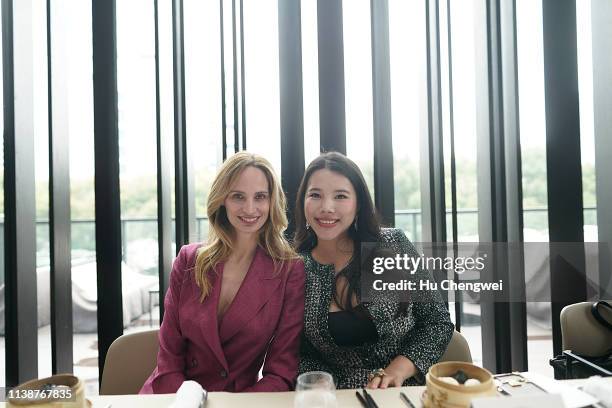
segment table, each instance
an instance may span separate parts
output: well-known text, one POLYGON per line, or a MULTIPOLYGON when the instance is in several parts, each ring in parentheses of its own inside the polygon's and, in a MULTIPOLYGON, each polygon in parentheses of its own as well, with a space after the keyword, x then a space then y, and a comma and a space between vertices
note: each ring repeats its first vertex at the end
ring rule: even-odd
MULTIPOLYGON (((294 392, 266 393, 243 393, 209 392, 207 408, 293 408, 294 392)), ((174 400, 174 394, 163 394, 159 395, 138 395, 94 396, 89 398, 93 403, 93 408, 107 408, 109 404, 114 408, 167 408, 174 400)), ((412 387, 392 388, 384 390, 373 390, 369 391, 381 408, 407 408, 399 397, 400 390, 404 392, 417 408, 422 408, 420 398, 426 386, 413 386, 412 387)), ((339 408, 362 408, 355 396, 355 390, 337 390, 336 394, 339 408)), ((584 380, 567 380, 562 383, 577 386, 584 382, 584 380)), ((0 402, 0 408, 4 408, 5 404, 0 402)), ((605 380, 612 382, 612 376, 605 380)))
MULTIPOLYGON (((293 408, 294 392, 268 393, 241 393, 209 392, 207 408, 293 408)), ((174 394, 166 394, 164 395, 155 395, 101 396, 92 397, 93 408, 106 408, 110 403, 112 408, 166 408, 174 401, 174 394)), ((384 390, 374 390, 368 391, 381 408, 408 408, 400 399, 400 391, 404 392, 409 398, 416 408, 422 408, 420 398, 426 386, 410 386, 412 387, 391 388, 384 390)), ((337 390, 336 394, 339 408, 362 408, 355 395, 355 390, 337 390)), ((580 386, 586 380, 567 380, 561 382, 574 386, 580 386)), ((612 383, 612 376, 605 379, 612 383)))
MULTIPOLYGON (((207 408, 293 408, 294 392, 266 393, 243 393, 209 392, 207 408)), ((100 396, 92 397, 93 408, 104 408, 110 403, 112 408, 166 408, 174 401, 174 394, 163 394, 161 395, 154 395, 100 396)), ((408 408, 400 399, 399 394, 402 390, 410 399, 417 408, 421 408, 420 397, 426 386, 413 386, 412 387, 392 388, 384 390, 374 390, 368 391, 379 405, 384 408, 396 407, 401 408, 408 408)), ((336 394, 339 408, 362 408, 355 395, 355 390, 337 390, 336 394)))

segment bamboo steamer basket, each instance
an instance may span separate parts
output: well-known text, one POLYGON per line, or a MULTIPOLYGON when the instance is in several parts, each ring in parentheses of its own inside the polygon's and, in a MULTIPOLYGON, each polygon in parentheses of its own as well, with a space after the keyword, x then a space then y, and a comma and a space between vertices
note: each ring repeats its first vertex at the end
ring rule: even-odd
POLYGON ((472 399, 478 397, 497 396, 496 387, 491 373, 487 370, 469 363, 459 362, 442 362, 432 366, 426 376, 426 390, 422 397, 422 403, 425 408, 470 408, 472 399), (454 375, 458 370, 463 370, 469 378, 473 378, 479 380, 481 384, 470 386, 449 384, 439 379, 442 377, 446 377, 454 375))
POLYGON ((28 407, 35 408, 92 408, 91 402, 85 398, 84 385, 78 377, 68 374, 60 374, 41 379, 32 380, 21 384, 13 389, 14 391, 21 390, 38 390, 42 389, 44 385, 48 384, 66 386, 70 388, 72 398, 68 399, 56 398, 41 398, 37 399, 17 398, 12 397, 7 399, 7 408, 24 408, 28 407))

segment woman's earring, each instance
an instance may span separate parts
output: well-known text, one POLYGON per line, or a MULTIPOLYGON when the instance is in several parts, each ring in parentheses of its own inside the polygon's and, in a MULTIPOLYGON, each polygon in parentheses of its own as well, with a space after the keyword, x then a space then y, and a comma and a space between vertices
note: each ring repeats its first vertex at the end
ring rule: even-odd
POLYGON ((307 231, 308 230, 310 229, 310 225, 307 221, 306 223, 306 227, 305 225, 307 231))

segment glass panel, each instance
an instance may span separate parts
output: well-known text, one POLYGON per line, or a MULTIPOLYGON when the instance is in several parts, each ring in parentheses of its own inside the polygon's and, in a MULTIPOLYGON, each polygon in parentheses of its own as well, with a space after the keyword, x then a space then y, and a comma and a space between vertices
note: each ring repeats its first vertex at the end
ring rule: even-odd
POLYGON ((304 137, 305 167, 320 154, 319 104, 318 47, 317 16, 317 0, 302 0, 301 5, 302 51, 303 98, 304 122, 304 137))
POLYGON ((234 131, 234 126, 239 126, 239 124, 234 124, 234 99, 233 66, 233 58, 232 41, 233 37, 232 18, 232 2, 236 0, 221 0, 223 11, 223 38, 224 52, 223 56, 224 70, 225 101, 226 137, 226 157, 230 156, 235 152, 234 131))
POLYGON ((421 216, 420 173, 419 169, 420 157, 421 101, 420 94, 423 78, 421 74, 425 68, 425 13, 424 2, 407 2, 403 0, 390 0, 389 5, 390 69, 391 75, 392 121, 395 210, 396 214, 395 221, 396 227, 402 228, 410 240, 417 242, 421 241, 421 216))
MULTIPOLYGON (((476 118, 476 56, 475 52, 476 42, 484 39, 475 37, 475 24, 485 24, 484 16, 476 15, 476 0, 451 0, 450 12, 452 44, 453 108, 455 145, 458 222, 458 242, 478 242, 478 209, 476 155, 476 137, 477 133, 476 118)), ((475 364, 482 365, 482 345, 480 319, 480 306, 475 299, 463 299, 461 319, 461 331, 468 341, 475 364)))
MULTIPOLYGON (((546 154, 546 133, 544 87, 543 41, 542 24, 542 0, 518 0, 516 4, 517 10, 517 32, 519 103, 521 147, 524 230, 524 240, 527 244, 531 242, 548 242, 547 183, 546 154)), ((528 302, 527 307, 528 364, 529 370, 549 376, 553 374, 547 358, 541 358, 552 354, 552 329, 550 302, 528 302)), ((550 274, 548 261, 525 258, 525 278, 528 286, 536 283, 535 274, 540 273, 550 274)), ((550 282, 546 280, 544 291, 550 293, 550 282)))
MULTIPOLYGON (((195 195, 197 226, 195 241, 204 241, 208 233, 206 206, 208 192, 217 168, 222 160, 221 134, 222 130, 221 114, 221 104, 220 35, 219 2, 202 2, 198 0, 189 0, 184 3, 185 9, 185 60, 186 94, 187 132, 190 146, 189 150, 198 153, 193 158, 195 182, 195 195)), ((169 60, 170 76, 172 67, 169 60)))
POLYGON ((46 377, 52 374, 51 350, 50 311, 50 261, 49 226, 49 179, 48 108, 47 44, 46 21, 46 2, 42 0, 35 0, 32 4, 33 32, 33 79, 33 120, 35 144, 36 232, 37 309, 38 315, 38 377, 46 377))
POLYGON ((67 81, 69 113, 68 117, 70 152, 71 204, 71 236, 73 303, 73 323, 74 373, 84 381, 87 394, 98 394, 97 310, 97 288, 95 248, 95 235, 93 119, 92 54, 92 15, 91 4, 77 0, 70 0, 63 9, 68 13, 67 31, 68 67, 70 81, 67 81))
POLYGON ((343 4, 344 67, 345 77, 346 144, 347 154, 360 168, 363 173, 371 194, 374 195, 373 166, 373 116, 372 83, 371 31, 370 2, 366 0, 353 0, 343 4))
MULTIPOLYGON (((591 0, 576 1, 577 23, 577 40, 580 126, 581 163, 582 173, 584 242, 598 242, 597 204, 596 193, 594 116, 593 81, 592 30, 591 15, 591 0)), ((602 271, 602 277, 600 281, 599 266, 599 251, 592 245, 586 247, 585 260, 587 278, 590 282, 586 287, 591 288, 598 288, 605 279, 602 271)), ((594 295, 601 295, 602 290, 596 289, 588 293, 589 298, 594 295)))
POLYGON ((278 44, 278 7, 277 0, 244 0, 244 50, 246 109, 247 151, 260 154, 269 159, 279 175, 281 168, 280 145, 279 53, 278 44))
MULTIPOLYGON (((598 242, 596 193, 595 166, 594 127, 593 96, 593 69, 592 46, 591 0, 576 1, 577 25, 582 29, 577 30, 578 74, 580 106, 580 121, 581 149, 584 219, 584 242, 598 242)), ((592 277, 591 271, 587 262, 588 274, 592 277)))
POLYGON ((127 332, 148 327, 151 323, 151 309, 158 301, 157 185, 156 110, 155 44, 153 1, 147 0, 131 0, 117 2, 117 63, 119 127, 121 202, 123 260, 122 270, 123 322, 127 332))
MULTIPOLYGON (((173 76, 173 52, 172 19, 172 0, 158 0, 158 21, 159 75, 159 86, 160 96, 159 100, 160 118, 160 133, 172 141, 174 137, 174 99, 173 76)), ((173 218, 175 213, 175 186, 174 167, 174 150, 170 149, 164 153, 168 156, 171 175, 170 179, 171 203, 171 213, 173 218)), ((173 249, 173 254, 176 245, 175 224, 173 220, 172 225, 171 238, 173 249)), ((152 313, 151 318, 159 315, 157 307, 152 313)), ((183 7, 192 6, 186 2, 183 7)), ((186 38, 185 47, 190 44, 186 38)), ((189 135, 189 122, 187 122, 187 130, 189 135)), ((189 109, 189 100, 187 99, 187 109, 189 109)), ((187 111, 187 120, 189 121, 189 111, 187 111)), ((188 92, 186 98, 191 97, 188 92)), ((186 15, 185 20, 190 19, 186 15)), ((187 31, 187 24, 185 28, 187 31)))

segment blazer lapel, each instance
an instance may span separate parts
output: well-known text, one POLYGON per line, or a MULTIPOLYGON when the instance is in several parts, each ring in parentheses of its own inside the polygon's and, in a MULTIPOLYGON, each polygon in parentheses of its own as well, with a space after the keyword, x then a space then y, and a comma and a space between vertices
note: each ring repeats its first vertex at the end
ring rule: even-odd
POLYGON ((217 313, 217 307, 220 294, 221 283, 219 277, 219 272, 221 272, 223 267, 223 263, 219 263, 215 268, 215 273, 211 274, 211 279, 212 291, 209 297, 203 302, 203 309, 202 318, 200 321, 200 325, 202 336, 212 352, 225 369, 228 370, 228 365, 220 343, 217 313))
POLYGON ((221 342, 225 342, 233 336, 253 318, 265 304, 276 290, 281 281, 280 275, 274 275, 274 264, 271 258, 258 246, 254 258, 244 279, 233 301, 223 319, 219 332, 221 342))

